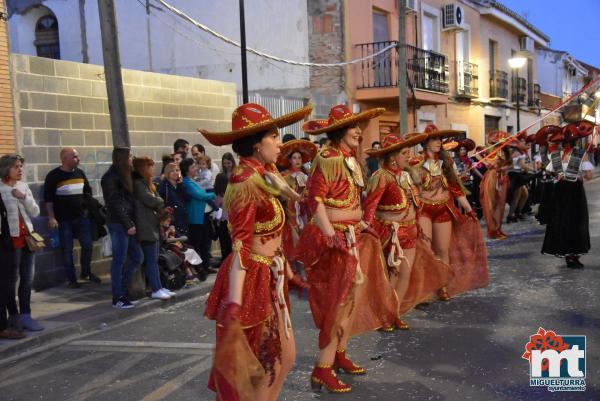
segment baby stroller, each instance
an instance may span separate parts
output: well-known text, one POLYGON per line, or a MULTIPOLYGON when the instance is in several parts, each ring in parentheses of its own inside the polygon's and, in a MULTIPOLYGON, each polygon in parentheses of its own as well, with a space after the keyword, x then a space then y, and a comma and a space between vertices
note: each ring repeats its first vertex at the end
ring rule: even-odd
POLYGON ((183 267, 184 262, 179 255, 172 251, 161 246, 159 252, 158 261, 160 280, 163 287, 173 291, 181 288, 185 285, 186 279, 183 267))

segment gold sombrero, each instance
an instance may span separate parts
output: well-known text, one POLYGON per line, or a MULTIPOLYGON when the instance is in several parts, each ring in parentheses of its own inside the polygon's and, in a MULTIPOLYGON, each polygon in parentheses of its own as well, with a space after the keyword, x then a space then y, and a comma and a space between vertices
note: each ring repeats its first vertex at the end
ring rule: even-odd
POLYGON ((304 164, 308 162, 313 160, 317 154, 318 148, 315 144, 307 140, 301 139, 296 139, 287 142, 283 144, 281 148, 281 152, 277 160, 276 164, 283 168, 288 168, 290 165, 289 157, 295 152, 299 152, 302 156, 302 163, 304 164))
POLYGON ((369 156, 377 157, 381 157, 386 154, 400 150, 404 148, 414 146, 424 141, 428 134, 410 134, 403 138, 397 133, 393 133, 389 134, 383 139, 382 148, 378 150, 374 149, 369 149, 365 151, 369 156))

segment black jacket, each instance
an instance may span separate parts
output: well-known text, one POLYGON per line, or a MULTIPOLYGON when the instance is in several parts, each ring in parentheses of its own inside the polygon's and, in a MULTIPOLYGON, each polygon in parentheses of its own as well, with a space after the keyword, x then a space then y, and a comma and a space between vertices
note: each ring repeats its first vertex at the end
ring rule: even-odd
POLYGON ((188 196, 185 189, 182 184, 179 184, 175 187, 170 184, 170 182, 165 179, 159 183, 157 190, 160 196, 164 199, 165 202, 164 207, 172 207, 174 214, 172 224, 176 229, 178 236, 183 235, 187 235, 188 229, 188 220, 186 204, 188 200, 188 196))
POLYGON ((103 176, 101 180, 101 185, 107 213, 107 223, 121 223, 126 230, 134 226, 134 201, 133 194, 129 193, 124 187, 118 174, 114 166, 111 166, 107 172, 103 176))

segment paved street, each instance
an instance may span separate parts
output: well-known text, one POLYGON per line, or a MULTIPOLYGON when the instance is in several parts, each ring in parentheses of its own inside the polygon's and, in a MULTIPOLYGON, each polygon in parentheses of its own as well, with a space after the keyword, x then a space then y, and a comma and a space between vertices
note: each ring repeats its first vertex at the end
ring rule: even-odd
MULTIPOLYGON (((491 273, 490 287, 455 299, 448 303, 436 303, 413 312, 405 319, 413 326, 409 332, 381 333, 375 332, 353 339, 349 348, 351 356, 370 370, 368 375, 347 380, 355 385, 353 393, 348 395, 313 394, 309 389, 309 377, 315 355, 316 336, 307 302, 293 297, 293 318, 298 346, 297 365, 286 383, 281 400, 341 399, 350 400, 600 400, 600 354, 597 343, 600 338, 600 263, 600 179, 587 185, 591 222, 592 254, 581 259, 587 266, 582 270, 566 269, 561 260, 539 254, 544 229, 532 220, 507 226, 508 241, 488 241, 491 273), (529 388, 529 364, 521 358, 525 344, 540 326, 564 334, 582 334, 587 336, 587 391, 583 393, 550 393, 543 389, 529 388)), ((213 323, 202 319, 203 299, 197 297, 169 308, 160 309, 76 338, 66 343, 0 366, 0 401, 84 401, 212 400, 215 396, 205 388, 211 361, 211 346, 214 334, 213 323)))

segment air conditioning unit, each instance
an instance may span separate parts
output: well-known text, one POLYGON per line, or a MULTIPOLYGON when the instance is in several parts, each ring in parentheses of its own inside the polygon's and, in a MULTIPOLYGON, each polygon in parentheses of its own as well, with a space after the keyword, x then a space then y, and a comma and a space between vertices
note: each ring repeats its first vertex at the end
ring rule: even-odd
POLYGON ((462 7, 456 4, 452 3, 453 4, 447 4, 442 7, 443 19, 443 30, 460 30, 464 29, 464 11, 462 7))
POLYGON ((417 12, 418 6, 418 0, 406 0, 406 12, 408 13, 417 12))
POLYGON ((532 54, 534 53, 534 42, 533 38, 526 36, 522 36, 519 38, 520 46, 520 50, 532 54))

